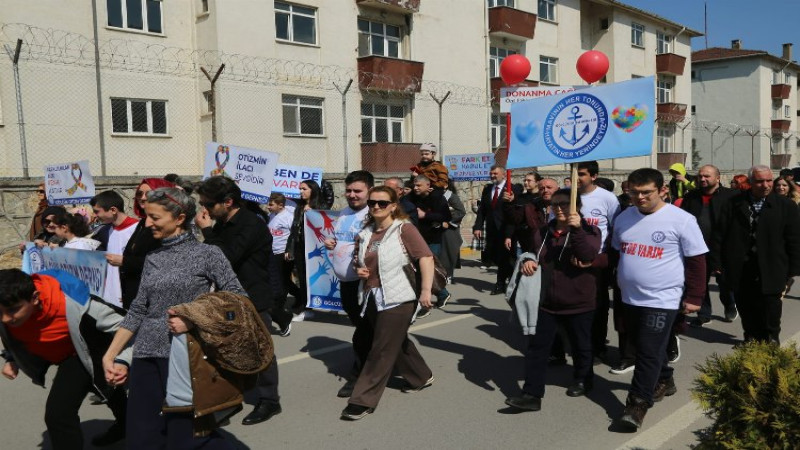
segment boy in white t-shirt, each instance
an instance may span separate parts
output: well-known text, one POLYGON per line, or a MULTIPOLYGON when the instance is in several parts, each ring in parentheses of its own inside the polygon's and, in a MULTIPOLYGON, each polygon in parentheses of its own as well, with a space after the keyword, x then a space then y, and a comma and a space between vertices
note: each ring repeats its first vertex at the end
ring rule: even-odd
MULTIPOLYGON (((269 198, 267 208, 270 213, 268 227, 273 238, 271 260, 269 265, 270 277, 270 283, 274 292, 274 308, 285 309, 288 292, 284 283, 287 276, 285 273, 287 269, 285 258, 286 247, 294 218, 293 210, 286 207, 287 199, 282 193, 272 193, 269 198)), ((282 337, 288 336, 291 331, 291 322, 279 331, 282 337)))
POLYGON ((102 223, 110 225, 111 229, 109 233, 106 254, 107 265, 105 285, 103 292, 103 299, 107 302, 122 308, 122 294, 119 268, 122 263, 124 250, 129 240, 134 232, 139 221, 129 216, 124 213, 124 200, 116 191, 104 191, 93 197, 90 202, 94 214, 102 223))
POLYGON ((687 314, 699 310, 705 291, 705 255, 708 250, 695 217, 675 206, 665 203, 660 196, 665 189, 663 176, 658 170, 646 168, 634 171, 629 176, 629 193, 635 207, 627 209, 617 217, 613 231, 612 247, 619 252, 618 281, 622 294, 625 327, 636 349, 634 373, 624 412, 618 423, 623 427, 639 429, 647 411, 654 403, 677 392, 667 359, 666 348, 674 321, 680 310, 687 314))

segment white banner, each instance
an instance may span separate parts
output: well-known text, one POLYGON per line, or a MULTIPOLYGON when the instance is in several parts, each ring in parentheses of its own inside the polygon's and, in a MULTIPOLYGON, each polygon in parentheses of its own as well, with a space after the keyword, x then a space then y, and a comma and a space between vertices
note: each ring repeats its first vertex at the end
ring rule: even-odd
POLYGON ((47 200, 49 205, 58 205, 88 203, 91 198, 95 196, 95 186, 89 168, 89 161, 83 160, 79 162, 49 165, 44 168, 45 176, 44 180, 47 200))
POLYGON ((236 181, 242 192, 242 198, 260 203, 267 203, 273 184, 273 176, 278 162, 279 154, 272 152, 211 142, 207 142, 203 175, 204 179, 214 176, 226 176, 236 181))
POLYGON ((512 104, 528 100, 555 95, 571 92, 577 89, 571 86, 545 86, 543 87, 502 87, 500 90, 501 95, 499 107, 501 113, 509 113, 512 104))
POLYGON ((299 184, 305 180, 312 180, 321 185, 323 169, 319 168, 287 165, 279 164, 275 169, 272 192, 281 193, 286 197, 296 199, 300 197, 299 184))

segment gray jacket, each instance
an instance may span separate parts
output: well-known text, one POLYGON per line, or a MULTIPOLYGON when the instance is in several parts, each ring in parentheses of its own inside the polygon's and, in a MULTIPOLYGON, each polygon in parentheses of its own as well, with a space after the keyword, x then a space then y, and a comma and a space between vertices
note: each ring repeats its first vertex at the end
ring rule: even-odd
POLYGON ((541 292, 541 270, 536 270, 532 276, 526 276, 521 273, 521 266, 527 259, 538 263, 538 258, 536 254, 532 253, 523 253, 518 258, 510 281, 506 291, 506 299, 511 305, 513 310, 515 311, 524 335, 534 335, 536 330, 541 292))
MULTIPOLYGON (((105 395, 110 391, 105 380, 102 365, 102 358, 123 318, 120 310, 100 300, 90 297, 88 287, 82 282, 69 273, 58 270, 49 270, 38 273, 57 279, 66 298, 66 315, 70 336, 78 357, 88 372, 92 374, 93 382, 98 391, 105 395)), ((27 351, 22 344, 13 339, 6 328, 0 323, 0 335, 5 351, 3 356, 9 361, 15 362, 21 371, 31 378, 34 384, 45 387, 45 375, 51 363, 27 351)), ((119 362, 128 365, 131 363, 132 348, 128 347, 115 359, 119 362)))

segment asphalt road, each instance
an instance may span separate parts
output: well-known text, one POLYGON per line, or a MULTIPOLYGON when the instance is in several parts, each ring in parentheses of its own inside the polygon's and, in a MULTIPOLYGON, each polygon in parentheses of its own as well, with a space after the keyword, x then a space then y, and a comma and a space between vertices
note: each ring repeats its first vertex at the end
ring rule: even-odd
MULTIPOLYGON (((275 337, 280 371, 283 412, 265 423, 252 426, 240 426, 241 412, 224 431, 242 448, 313 449, 389 449, 414 448, 459 449, 509 448, 600 449, 630 448, 657 449, 688 448, 696 442, 695 432, 711 423, 690 399, 689 388, 698 371, 694 367, 712 353, 727 353, 741 337, 741 322, 725 323, 718 319, 701 329, 691 329, 681 340, 682 358, 674 365, 678 392, 650 409, 641 432, 630 434, 614 432, 610 421, 621 413, 631 374, 611 375, 605 365, 596 366, 596 385, 589 397, 569 398, 564 393, 571 380, 571 366, 553 368, 549 371, 547 392, 540 412, 513 413, 503 404, 506 396, 518 394, 522 376, 521 333, 509 322, 509 309, 502 297, 488 295, 494 275, 479 268, 475 262, 467 262, 471 265, 460 270, 451 289, 454 298, 445 310, 437 310, 410 329, 436 379, 433 386, 419 393, 405 394, 399 390, 400 380, 392 379, 375 413, 357 422, 341 421, 339 416, 347 401, 335 397, 351 362, 350 338, 352 331, 345 316, 320 313, 311 321, 295 324, 290 337, 275 337)), ((0 449, 51 449, 42 418, 47 391, 33 385, 22 376, 13 382, 0 378, 0 449)), ((800 339, 800 287, 785 299, 782 340, 800 339)), ((92 405, 87 401, 80 412, 86 436, 102 432, 112 421, 107 407, 92 405)), ((716 313, 722 310, 713 293, 716 313)), ((123 444, 107 448, 122 450, 123 444)), ((617 337, 612 336, 612 350, 617 337)))

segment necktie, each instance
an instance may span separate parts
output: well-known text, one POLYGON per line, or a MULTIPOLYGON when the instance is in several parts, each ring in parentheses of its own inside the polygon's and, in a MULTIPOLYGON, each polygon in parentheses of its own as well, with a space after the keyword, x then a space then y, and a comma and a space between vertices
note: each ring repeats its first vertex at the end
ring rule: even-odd
POLYGON ((496 185, 493 196, 491 204, 492 208, 495 208, 498 200, 500 187, 499 185, 496 185))

